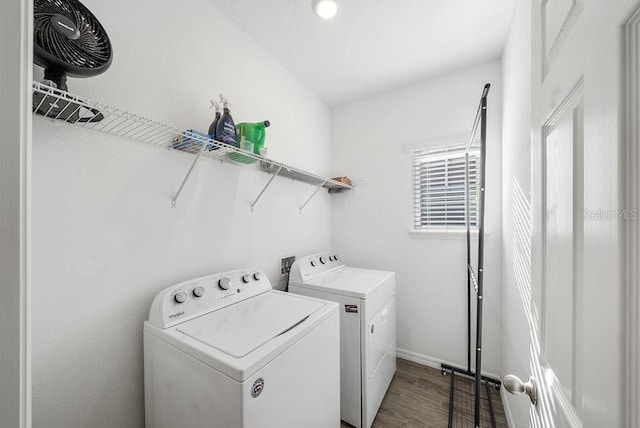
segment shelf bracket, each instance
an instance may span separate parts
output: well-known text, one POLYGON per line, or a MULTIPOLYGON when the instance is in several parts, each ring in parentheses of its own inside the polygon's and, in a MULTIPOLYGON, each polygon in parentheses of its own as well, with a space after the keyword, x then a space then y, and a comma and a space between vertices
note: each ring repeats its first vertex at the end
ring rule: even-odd
POLYGON ((177 192, 172 200, 172 208, 176 208, 177 200, 181 193, 185 185, 196 166, 207 146, 208 145, 206 141, 202 141, 202 146, 186 174, 177 192))
POLYGON ((253 211, 254 207, 258 201, 272 182, 274 179, 278 174, 282 168, 282 166, 279 166, 277 170, 272 174, 272 176, 266 184, 253 202, 250 206, 252 213, 253 211))
POLYGON ((324 181, 320 183, 315 190, 311 195, 300 207, 300 211, 301 213, 303 209, 311 200, 324 185, 327 182, 325 181, 324 181))

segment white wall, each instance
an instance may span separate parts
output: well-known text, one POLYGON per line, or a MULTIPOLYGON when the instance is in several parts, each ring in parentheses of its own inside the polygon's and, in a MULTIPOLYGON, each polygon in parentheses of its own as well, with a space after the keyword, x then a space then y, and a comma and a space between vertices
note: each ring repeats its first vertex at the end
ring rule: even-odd
MULTIPOLYGON (((529 361, 530 330, 523 306, 528 304, 523 301, 518 282, 523 291, 531 288, 530 275, 520 275, 517 281, 515 273, 518 269, 519 264, 514 262, 514 250, 521 259, 526 257, 520 246, 514 244, 514 233, 519 229, 514 223, 514 216, 531 215, 521 203, 514 204, 514 196, 531 204, 531 128, 530 124, 531 102, 531 4, 528 0, 517 2, 511 27, 503 55, 503 129, 502 174, 503 198, 502 202, 503 238, 503 353, 502 357, 504 374, 513 374, 523 379, 528 379, 531 372, 529 361)), ((516 427, 528 426, 530 402, 526 399, 507 394, 506 406, 510 408, 516 427)), ((516 237, 524 235, 520 226, 520 232, 516 237)))
MULTIPOLYGON (((260 171, 206 161, 201 163, 179 199, 177 209, 171 209, 171 199, 193 159, 189 156, 155 148, 36 117, 33 122, 33 386, 34 427, 138 427, 144 425, 142 327, 153 297, 162 289, 186 278, 242 267, 262 268, 274 283, 278 280, 278 255, 293 253, 302 255, 327 249, 330 245, 330 196, 320 191, 300 214, 298 207, 314 190, 313 186, 277 178, 251 213, 248 205, 269 177, 260 171)), ((230 100, 235 121, 271 120, 266 143, 272 157, 321 174, 330 174, 330 109, 259 48, 207 0, 195 0, 178 4, 168 1, 84 1, 105 26, 111 38, 115 53, 113 65, 104 75, 89 79, 69 79, 69 90, 178 127, 206 130, 213 115, 208 100, 222 91, 230 100)))
POLYGON ((488 101, 488 137, 486 230, 489 234, 486 244, 483 371, 495 374, 502 374, 501 354, 502 312, 501 282, 502 268, 501 241, 501 130, 502 115, 501 62, 497 60, 332 110, 332 167, 336 173, 349 175, 357 186, 356 190, 335 196, 332 202, 332 246, 348 265, 390 270, 397 272, 398 332, 398 347, 404 351, 403 355, 425 363, 449 362, 466 367, 467 351, 465 241, 463 233, 451 239, 412 239, 409 234, 412 223, 411 155, 404 151, 405 145, 419 143, 439 144, 443 141, 458 137, 463 141, 468 138, 484 84, 490 82, 492 86, 488 101))

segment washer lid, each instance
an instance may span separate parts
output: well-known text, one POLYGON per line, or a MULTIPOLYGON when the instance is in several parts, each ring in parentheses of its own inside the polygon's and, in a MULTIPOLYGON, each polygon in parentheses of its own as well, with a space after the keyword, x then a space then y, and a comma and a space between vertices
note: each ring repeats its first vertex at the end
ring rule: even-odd
POLYGON ((395 278, 395 273, 393 272, 356 268, 348 267, 344 267, 313 278, 303 282, 294 282, 290 281, 291 284, 301 287, 362 299, 366 299, 372 294, 378 290, 380 286, 395 278))
POLYGON ((267 292, 225 308, 215 311, 179 325, 176 330, 200 342, 235 358, 242 358, 266 343, 306 320, 311 314, 325 305, 317 300, 300 299, 296 296, 280 293, 267 292))

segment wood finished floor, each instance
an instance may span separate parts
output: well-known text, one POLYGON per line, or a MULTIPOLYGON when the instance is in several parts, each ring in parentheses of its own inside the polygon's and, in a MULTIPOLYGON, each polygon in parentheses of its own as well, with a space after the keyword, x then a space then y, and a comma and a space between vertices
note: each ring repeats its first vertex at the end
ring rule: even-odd
MULTIPOLYGON (((448 427, 448 420, 449 398, 451 375, 443 376, 440 370, 424 366, 398 358, 397 370, 371 428, 427 428, 448 427)), ((473 407, 472 382, 457 376, 454 384, 457 391, 457 397, 454 401, 454 427, 473 427, 473 407)), ((507 423, 499 391, 490 387, 491 396, 497 428, 507 428, 507 423)), ((482 427, 490 427, 487 418, 483 417, 482 427)), ((342 422, 340 428, 351 428, 349 424, 342 422)), ((483 401, 483 409, 487 402, 486 397, 483 401)))

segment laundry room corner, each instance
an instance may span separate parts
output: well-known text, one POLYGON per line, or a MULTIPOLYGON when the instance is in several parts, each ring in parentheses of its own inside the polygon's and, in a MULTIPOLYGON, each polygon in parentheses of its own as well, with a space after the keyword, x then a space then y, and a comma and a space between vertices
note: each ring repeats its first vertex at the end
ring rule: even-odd
POLYGON ((452 143, 464 143, 468 138, 481 90, 485 83, 492 83, 488 99, 487 152, 485 299, 483 337, 483 372, 496 375, 502 374, 502 324, 501 173, 502 85, 501 60, 497 60, 456 70, 443 76, 427 76, 420 82, 332 109, 332 163, 334 170, 348 170, 356 188, 353 192, 337 195, 332 200, 332 247, 347 263, 369 268, 393 271, 397 273, 398 356, 423 364, 439 368, 442 362, 466 367, 467 347, 467 294, 465 260, 465 233, 451 231, 413 232, 412 167, 411 147, 434 147, 452 143))
MULTIPOLYGON (((32 299, 33 339, 33 425, 43 427, 138 427, 144 425, 142 325, 154 296, 162 289, 186 278, 247 266, 262 270, 275 286, 280 278, 278 254, 307 254, 330 246, 330 195, 322 190, 300 211, 300 207, 315 189, 314 185, 277 177, 253 209, 249 207, 270 177, 257 167, 245 169, 212 160, 201 160, 173 209, 171 201, 194 158, 187 154, 161 149, 34 115, 33 124, 33 282, 32 299)), ((266 53, 208 0, 198 0, 178 5, 170 1, 104 2, 85 0, 85 5, 97 16, 108 32, 115 52, 111 68, 102 75, 86 79, 68 78, 69 91, 182 129, 191 128, 206 131, 214 115, 209 102, 221 93, 231 100, 231 109, 236 122, 270 120, 267 141, 269 156, 318 174, 330 175, 330 108, 266 53)), ((34 79, 42 80, 42 68, 34 67, 34 79)))

